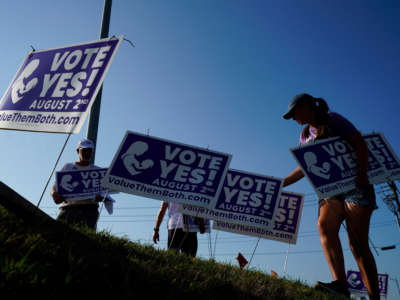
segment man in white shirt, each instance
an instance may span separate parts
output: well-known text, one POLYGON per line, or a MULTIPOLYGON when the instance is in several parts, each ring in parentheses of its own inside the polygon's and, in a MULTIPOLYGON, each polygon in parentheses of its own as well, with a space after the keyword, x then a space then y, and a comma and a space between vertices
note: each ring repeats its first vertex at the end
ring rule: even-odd
MULTIPOLYGON (((62 220, 69 224, 79 224, 87 225, 89 228, 96 229, 99 216, 98 206, 100 205, 97 203, 102 201, 103 197, 99 194, 92 198, 80 200, 72 200, 58 193, 56 185, 52 186, 51 195, 55 203, 60 205, 59 214, 56 220, 62 220)), ((77 162, 65 164, 60 171, 82 170, 89 169, 98 169, 99 167, 91 163, 94 147, 94 145, 92 141, 88 139, 84 139, 79 142, 77 148, 78 158, 77 162)))
MULTIPOLYGON (((184 228, 183 220, 184 216, 178 210, 178 204, 173 202, 167 202, 163 201, 156 219, 156 223, 154 228, 153 241, 156 245, 159 240, 159 228, 163 220, 166 211, 168 208, 168 249, 174 249, 181 252, 191 256, 195 257, 197 253, 198 245, 197 232, 184 231, 183 226, 184 228)), ((205 231, 205 225, 203 219, 199 218, 199 231, 202 235, 205 231)))

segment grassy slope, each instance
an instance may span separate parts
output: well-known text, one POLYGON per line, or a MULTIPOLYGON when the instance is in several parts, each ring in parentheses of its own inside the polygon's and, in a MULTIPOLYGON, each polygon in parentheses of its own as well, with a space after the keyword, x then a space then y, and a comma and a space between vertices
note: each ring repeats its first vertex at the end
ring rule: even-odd
POLYGON ((274 279, 260 272, 244 270, 210 260, 194 259, 177 253, 157 250, 151 246, 145 246, 133 243, 126 239, 116 238, 107 233, 96 233, 85 229, 76 230, 58 222, 51 226, 43 224, 34 225, 25 223, 0 206, 0 291, 1 299, 12 299, 17 296, 27 295, 44 299, 69 299, 84 295, 90 295, 90 299, 141 299, 149 297, 159 299, 326 299, 337 299, 316 291, 298 282, 287 281, 283 279, 274 279))

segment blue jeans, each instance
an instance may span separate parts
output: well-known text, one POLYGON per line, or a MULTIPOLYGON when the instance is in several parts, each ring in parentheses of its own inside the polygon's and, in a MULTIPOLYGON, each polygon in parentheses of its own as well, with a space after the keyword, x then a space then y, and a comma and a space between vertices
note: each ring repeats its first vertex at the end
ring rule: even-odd
POLYGON ((343 202, 354 203, 361 206, 368 207, 374 210, 378 208, 376 202, 376 198, 374 189, 373 185, 369 184, 366 188, 356 188, 350 191, 340 194, 324 199, 319 199, 319 206, 320 206, 330 199, 338 200, 343 202))
POLYGON ((191 256, 195 257, 197 252, 198 244, 197 236, 197 232, 186 232, 181 229, 183 228, 179 228, 175 229, 169 229, 168 232, 168 248, 170 249, 174 249, 181 252, 191 256))
POLYGON ((343 194, 345 203, 346 202, 353 203, 355 203, 361 206, 365 206, 369 207, 373 209, 377 209, 378 207, 376 203, 376 198, 374 188, 371 184, 367 186, 369 187, 363 188, 357 188, 343 194))

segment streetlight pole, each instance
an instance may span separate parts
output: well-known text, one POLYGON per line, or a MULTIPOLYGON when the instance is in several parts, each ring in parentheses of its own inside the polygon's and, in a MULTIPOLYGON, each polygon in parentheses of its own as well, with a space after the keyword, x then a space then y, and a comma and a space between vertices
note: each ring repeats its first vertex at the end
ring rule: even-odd
MULTIPOLYGON (((92 162, 94 163, 95 159, 95 155, 97 140, 98 127, 100 111, 100 107, 102 95, 102 86, 101 86, 94 102, 91 108, 91 111, 89 115, 88 125, 86 137, 94 142, 95 148, 93 151, 92 162)), ((107 38, 109 34, 110 17, 111 15, 112 0, 105 0, 104 5, 100 35, 100 39, 107 38)))

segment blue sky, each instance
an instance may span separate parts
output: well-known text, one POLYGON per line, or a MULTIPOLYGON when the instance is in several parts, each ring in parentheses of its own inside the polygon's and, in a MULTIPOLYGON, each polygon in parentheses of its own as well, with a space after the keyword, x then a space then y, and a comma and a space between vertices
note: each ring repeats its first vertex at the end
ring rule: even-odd
MULTIPOLYGON (((150 1, 119 1, 112 3, 110 35, 123 35, 135 44, 134 49, 128 42, 123 42, 106 77, 103 90, 96 159, 97 165, 107 168, 127 129, 159 137, 232 154, 231 168, 278 177, 285 177, 297 165, 288 149, 296 146, 301 128, 294 122, 281 119, 288 103, 295 94, 305 92, 326 99, 332 110, 340 113, 351 120, 362 132, 383 132, 396 152, 400 151, 398 134, 400 47, 399 1, 221 1, 150 1)), ((38 50, 94 40, 99 38, 103 1, 43 1, 37 2, 16 0, 4 3, 0 13, 0 30, 3 36, 0 77, 0 86, 4 93, 31 46, 38 50)), ((1 130, 1 180, 33 203, 37 203, 66 137, 62 134, 20 132, 1 130)), ((317 231, 317 202, 310 184, 304 179, 287 190, 306 194, 298 242, 289 252, 286 276, 311 284, 316 280, 329 281, 331 277, 320 247, 317 231)), ((160 201, 123 194, 114 197, 117 201, 114 216, 108 216, 103 210, 99 225, 100 229, 144 243, 149 243, 160 201)), ((396 244, 398 249, 378 253, 376 257, 379 271, 400 280, 399 262, 400 234, 394 217, 379 198, 378 209, 372 217, 371 240, 378 247, 396 244)), ((249 259, 257 242, 255 238, 219 232, 215 249, 217 261, 236 264, 235 257, 240 250, 249 259)), ((268 273, 272 268, 282 276, 287 244, 262 239, 256 250, 251 266, 268 273)), ((76 159, 75 147, 79 139, 86 137, 86 123, 80 133, 71 137, 57 167, 76 159)), ((199 257, 210 258, 209 238, 214 246, 216 232, 199 237, 199 257)), ((40 207, 55 218, 58 207, 52 202, 48 188, 40 207)), ((348 247, 347 238, 341 233, 347 269, 357 269, 348 247)), ((166 224, 164 220, 159 248, 166 249, 166 224)), ((398 296, 395 283, 390 281, 390 300, 398 296)))

